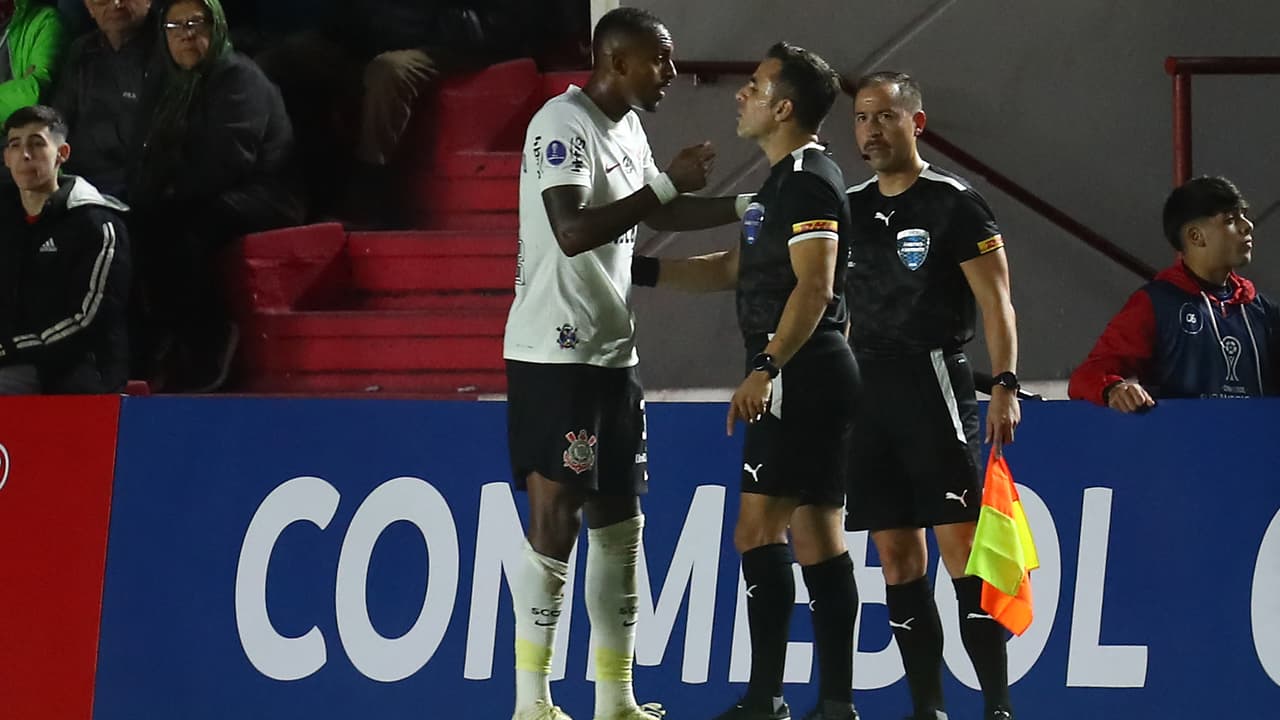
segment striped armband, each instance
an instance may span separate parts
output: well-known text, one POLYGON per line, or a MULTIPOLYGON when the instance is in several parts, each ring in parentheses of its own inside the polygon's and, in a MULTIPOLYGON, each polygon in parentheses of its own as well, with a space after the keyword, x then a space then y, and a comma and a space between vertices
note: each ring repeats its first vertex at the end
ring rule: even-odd
POLYGON ((788 242, 788 246, 808 240, 821 238, 839 241, 837 220, 824 219, 826 220, 813 220, 792 224, 792 235, 788 242))

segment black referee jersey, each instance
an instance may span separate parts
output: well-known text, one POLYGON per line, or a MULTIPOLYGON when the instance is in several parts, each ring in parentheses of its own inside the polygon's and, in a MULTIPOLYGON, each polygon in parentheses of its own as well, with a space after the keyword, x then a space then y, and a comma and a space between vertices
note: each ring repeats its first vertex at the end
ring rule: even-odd
POLYGON ((851 326, 850 341, 855 352, 877 355, 910 355, 940 349, 949 353, 958 351, 975 336, 976 302, 960 264, 1003 247, 1003 240, 991 210, 982 196, 958 176, 927 164, 916 182, 900 195, 884 197, 875 178, 850 188, 847 193, 853 241, 846 284, 851 326))
POLYGON ((774 165, 769 176, 744 214, 741 233, 737 301, 739 325, 748 346, 757 345, 760 338, 776 331, 785 305, 797 282, 790 258, 790 245, 812 239, 827 238, 838 241, 838 252, 833 284, 833 299, 826 308, 815 332, 825 329, 843 329, 847 315, 843 294, 850 245, 848 206, 843 193, 844 181, 840 169, 820 145, 812 143, 795 150, 774 165))

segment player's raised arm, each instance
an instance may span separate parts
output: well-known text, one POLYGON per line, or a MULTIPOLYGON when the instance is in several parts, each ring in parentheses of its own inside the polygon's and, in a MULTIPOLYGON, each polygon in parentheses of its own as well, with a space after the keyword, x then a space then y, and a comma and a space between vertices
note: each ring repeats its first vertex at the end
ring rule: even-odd
MULTIPOLYGON (((638 190, 614 202, 593 207, 589 205, 591 187, 579 184, 560 185, 543 190, 542 197, 555 238, 562 251, 571 257, 611 243, 667 204, 688 196, 682 194, 704 188, 715 154, 708 142, 683 149, 672 162, 666 173, 659 174, 638 190)), ((726 198, 729 218, 713 224, 723 224, 734 220, 734 198, 726 198)))

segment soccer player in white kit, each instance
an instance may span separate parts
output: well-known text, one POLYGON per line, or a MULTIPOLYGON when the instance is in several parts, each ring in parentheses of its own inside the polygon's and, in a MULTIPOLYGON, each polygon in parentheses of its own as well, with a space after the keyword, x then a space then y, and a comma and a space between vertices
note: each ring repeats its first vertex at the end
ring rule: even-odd
POLYGON ((643 397, 634 340, 635 319, 628 302, 632 281, 632 255, 639 221, 659 230, 690 230, 737 222, 750 199, 743 197, 701 198, 683 194, 704 188, 715 154, 708 142, 681 150, 665 173, 658 170, 635 108, 654 112, 675 75, 670 32, 652 13, 629 7, 611 11, 598 22, 593 39, 594 72, 584 88, 573 87, 547 102, 531 121, 525 138, 520 185, 520 249, 515 298, 506 327, 504 350, 508 379, 508 437, 515 485, 529 494, 530 512, 524 566, 510 579, 515 613, 516 700, 513 720, 570 720, 551 700, 549 680, 556 627, 561 616, 568 561, 585 515, 589 530, 585 596, 594 638, 595 720, 651 720, 665 714, 659 704, 636 705, 631 684, 638 600, 636 568, 643 524, 638 497, 647 491, 647 455, 643 397))

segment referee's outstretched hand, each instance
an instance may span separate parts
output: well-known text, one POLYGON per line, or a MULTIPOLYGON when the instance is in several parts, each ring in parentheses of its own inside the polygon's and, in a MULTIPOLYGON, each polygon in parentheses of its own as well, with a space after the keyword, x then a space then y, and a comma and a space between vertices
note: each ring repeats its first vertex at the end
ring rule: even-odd
POLYGON ((995 386, 988 407, 986 426, 986 442, 991 444, 993 451, 997 457, 1002 455, 1002 446, 1013 443, 1015 430, 1020 421, 1020 406, 1015 392, 999 386, 995 386))
POLYGON ((761 419, 767 411, 772 393, 772 380, 767 373, 760 371, 753 371, 745 378, 732 397, 726 423, 726 434, 732 437, 735 424, 739 418, 749 423, 753 423, 761 419))
POLYGON ((716 153, 709 140, 702 143, 685 148, 679 152, 668 167, 666 173, 680 193, 694 192, 702 189, 706 186, 715 161, 716 153))

